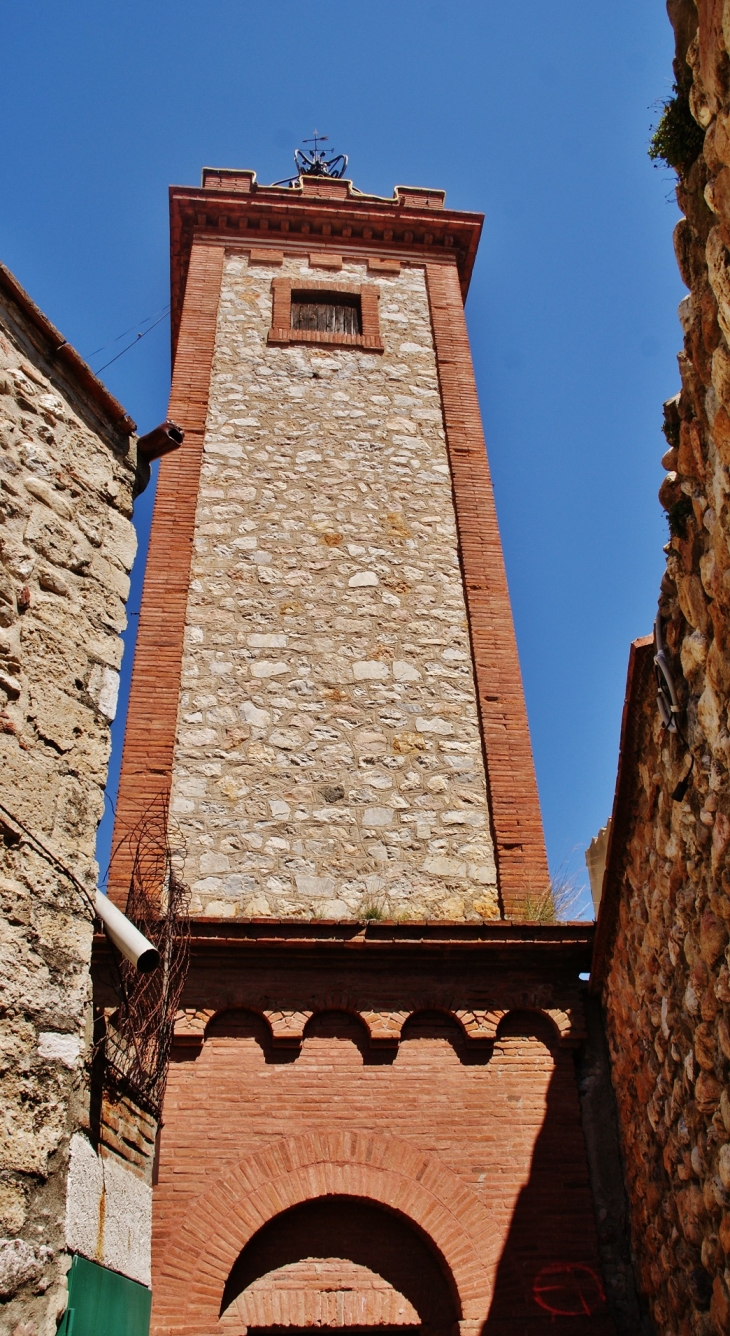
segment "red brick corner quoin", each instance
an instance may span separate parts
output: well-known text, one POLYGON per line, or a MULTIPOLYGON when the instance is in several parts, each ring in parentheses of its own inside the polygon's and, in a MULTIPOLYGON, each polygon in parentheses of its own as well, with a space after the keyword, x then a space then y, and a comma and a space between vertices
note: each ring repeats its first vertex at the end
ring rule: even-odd
POLYGON ((549 878, 539 801, 515 634, 492 487, 457 269, 453 265, 426 264, 427 283, 448 450, 452 472, 455 509, 483 740, 500 891, 505 915, 518 917, 528 894, 546 891, 549 878))
POLYGON ((352 1196, 389 1207, 415 1224, 440 1253, 452 1276, 460 1300, 462 1336, 477 1332, 488 1313, 499 1254, 500 1232, 488 1211, 458 1177, 434 1155, 419 1151, 405 1141, 353 1131, 319 1135, 314 1133, 279 1141, 243 1160, 210 1187, 187 1214, 176 1241, 163 1261, 153 1303, 153 1331, 178 1336, 212 1336, 220 1331, 218 1315, 226 1281, 241 1250, 264 1224, 292 1206, 332 1194, 352 1196))
POLYGON ((176 352, 168 415, 185 430, 183 448, 165 458, 160 466, 142 600, 119 787, 108 893, 117 904, 126 905, 133 856, 124 838, 138 823, 156 797, 169 791, 175 741, 192 548, 224 256, 224 249, 197 241, 193 244, 187 279, 180 334, 176 352))

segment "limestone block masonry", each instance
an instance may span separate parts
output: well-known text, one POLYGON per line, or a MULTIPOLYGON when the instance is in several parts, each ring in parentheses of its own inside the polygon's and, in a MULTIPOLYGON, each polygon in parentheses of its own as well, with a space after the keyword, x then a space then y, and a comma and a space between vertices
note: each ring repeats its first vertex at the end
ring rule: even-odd
MULTIPOLYGON (((97 1162, 89 1140, 88 1058, 91 1035, 91 990, 89 972, 93 926, 91 902, 96 885, 95 836, 102 810, 110 743, 109 726, 115 713, 130 567, 137 547, 131 517, 136 468, 135 425, 7 272, 0 265, 0 863, 2 1110, 0 1129, 0 1331, 51 1336, 65 1307, 69 1241, 66 1236, 67 1178, 72 1137, 97 1162)), ((99 1241, 95 1237, 90 1256, 98 1256, 99 1241)))
POLYGON ((424 269, 415 267, 372 278, 365 263, 346 263, 337 284, 370 288, 377 294, 383 354, 348 348, 270 345, 272 282, 283 276, 300 285, 316 285, 322 276, 301 256, 274 266, 230 253, 224 265, 195 529, 171 804, 187 851, 186 877, 192 888, 194 914, 287 917, 490 918, 499 914, 495 865, 449 469, 424 269))

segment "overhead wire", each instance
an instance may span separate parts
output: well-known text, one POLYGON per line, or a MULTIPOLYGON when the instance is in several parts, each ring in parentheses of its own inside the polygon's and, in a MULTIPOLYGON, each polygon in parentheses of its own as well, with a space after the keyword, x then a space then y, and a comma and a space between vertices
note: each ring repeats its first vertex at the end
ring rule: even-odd
POLYGON ((88 358, 90 359, 112 347, 133 330, 139 329, 151 321, 169 312, 170 307, 168 302, 164 308, 160 308, 149 316, 139 321, 135 321, 132 326, 128 327, 112 340, 88 354, 88 358))
POLYGON ((130 343, 115 356, 95 371, 94 375, 99 375, 139 342, 158 325, 169 316, 169 309, 145 331, 138 333, 137 338, 130 343))

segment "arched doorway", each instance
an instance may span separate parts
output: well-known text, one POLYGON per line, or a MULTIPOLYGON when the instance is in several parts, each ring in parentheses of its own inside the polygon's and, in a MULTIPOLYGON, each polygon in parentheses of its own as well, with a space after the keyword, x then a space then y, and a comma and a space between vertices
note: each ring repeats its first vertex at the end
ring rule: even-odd
MULTIPOLYGON (((463 1336, 476 1336, 489 1309, 494 1275, 500 1255, 502 1235, 498 1219, 441 1158, 396 1136, 375 1136, 355 1129, 321 1133, 309 1132, 275 1141, 245 1156, 210 1183, 205 1193, 188 1204, 165 1250, 160 1252, 153 1301, 152 1331, 158 1336, 208 1336, 227 1331, 221 1304, 236 1264, 251 1243, 267 1226, 300 1205, 332 1198, 355 1199, 395 1217, 430 1249, 446 1279, 463 1336)), ((293 1336, 297 1325, 289 1322, 287 1336, 293 1336)), ((242 1324, 227 1329, 240 1336, 242 1324)), ((353 1264, 367 1265, 366 1258, 353 1264)))
POLYGON ((317 1327, 361 1336, 365 1333, 440 1336, 453 1336, 461 1314, 455 1285, 446 1263, 433 1244, 404 1215, 362 1198, 333 1194, 305 1202, 277 1214, 250 1239, 231 1268, 220 1308, 221 1329, 231 1336, 269 1336, 286 1331, 288 1336, 317 1327))

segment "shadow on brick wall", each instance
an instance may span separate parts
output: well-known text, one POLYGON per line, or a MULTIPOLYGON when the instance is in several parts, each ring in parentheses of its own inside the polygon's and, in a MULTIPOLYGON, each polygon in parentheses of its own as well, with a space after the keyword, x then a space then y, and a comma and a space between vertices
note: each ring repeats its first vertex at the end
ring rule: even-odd
POLYGON ((536 1336, 540 1333, 565 1336, 614 1336, 615 1329, 608 1312, 601 1272, 572 1053, 556 1048, 555 1035, 548 1022, 532 1013, 512 1012, 504 1021, 497 1035, 512 1061, 528 1061, 538 1042, 552 1049, 555 1067, 548 1087, 544 1120, 534 1148, 529 1179, 520 1192, 496 1275, 494 1298, 481 1336, 536 1336))
MULTIPOLYGON (((306 1202, 281 1213, 256 1233, 243 1250, 232 1269, 226 1285, 220 1311, 222 1317, 251 1286, 269 1276, 273 1285, 283 1269, 306 1258, 345 1258, 387 1282, 398 1294, 403 1296, 424 1321, 422 1326, 408 1326, 408 1330, 435 1336, 450 1336, 458 1330, 459 1306, 453 1281, 444 1260, 408 1219, 393 1211, 356 1197, 335 1195, 306 1202)), ((289 1297, 282 1292, 274 1306, 281 1322, 281 1302, 289 1297)), ((365 1304, 363 1328, 369 1326, 365 1304)), ((288 1309, 283 1319, 289 1332, 288 1309)))

